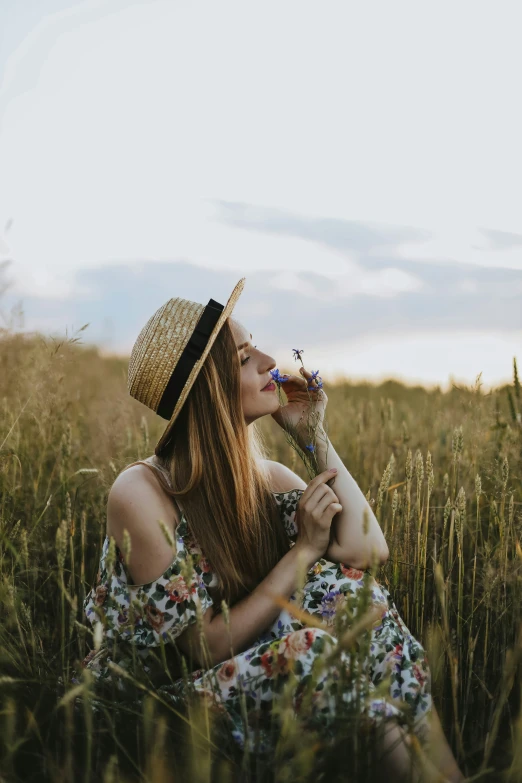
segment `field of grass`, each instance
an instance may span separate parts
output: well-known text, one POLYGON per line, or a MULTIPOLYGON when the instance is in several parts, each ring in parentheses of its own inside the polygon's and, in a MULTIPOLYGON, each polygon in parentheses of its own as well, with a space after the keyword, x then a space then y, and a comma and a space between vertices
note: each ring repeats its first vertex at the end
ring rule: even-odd
MULTIPOLYGON (((93 646, 93 635, 82 615, 82 603, 95 578, 105 529, 105 505, 109 487, 124 465, 150 455, 165 423, 127 395, 125 360, 101 358, 96 349, 82 346, 77 338, 61 341, 6 332, 0 334, 0 781, 94 781, 247 780, 240 758, 205 739, 200 715, 198 727, 147 693, 141 715, 117 703, 108 703, 102 720, 90 711, 88 676, 74 691, 70 675, 93 646)), ((483 780, 522 780, 522 715, 520 704, 522 521, 522 398, 515 362, 513 384, 486 394, 477 382, 473 388, 455 388, 446 393, 388 383, 377 386, 347 383, 328 387, 328 432, 335 449, 370 501, 387 537, 391 557, 376 577, 389 588, 405 623, 427 648, 433 676, 433 696, 447 736, 465 775, 483 780)), ((288 726, 279 759, 258 776, 266 780, 308 779, 351 780, 355 764, 339 746, 327 754, 320 764, 288 726)), ((285 463, 306 480, 305 471, 275 423, 268 417, 261 423, 271 458, 285 463)))

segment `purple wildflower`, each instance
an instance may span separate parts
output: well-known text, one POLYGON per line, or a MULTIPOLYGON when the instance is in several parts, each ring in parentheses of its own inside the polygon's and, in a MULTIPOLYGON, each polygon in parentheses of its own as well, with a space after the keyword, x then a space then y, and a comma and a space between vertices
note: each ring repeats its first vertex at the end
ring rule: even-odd
POLYGON ((301 361, 301 353, 305 352, 304 351, 304 349, 292 349, 294 353, 294 359, 296 360, 299 358, 301 361))
POLYGON ((272 377, 275 382, 283 383, 287 381, 289 376, 285 375, 281 375, 278 369, 274 369, 276 370, 270 370, 270 373, 272 377))
POLYGON ((315 391, 319 389, 323 388, 323 384, 321 376, 319 376, 319 370, 311 371, 311 377, 309 380, 309 384, 314 380, 316 381, 316 385, 309 385, 307 388, 308 391, 315 391))

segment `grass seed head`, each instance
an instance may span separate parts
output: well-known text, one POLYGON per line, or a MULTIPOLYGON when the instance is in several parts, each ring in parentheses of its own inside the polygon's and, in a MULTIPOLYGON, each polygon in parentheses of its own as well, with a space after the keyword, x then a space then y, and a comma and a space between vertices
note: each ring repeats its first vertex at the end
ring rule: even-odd
POLYGON ((475 492, 477 497, 477 501, 478 499, 482 493, 482 486, 480 474, 477 473, 475 479, 475 492))
POLYGON ((123 540, 122 545, 123 555, 126 563, 128 564, 130 559, 131 551, 132 547, 131 542, 131 537, 129 531, 124 527, 123 534, 123 540))
POLYGON ((67 548, 67 524, 66 520, 62 520, 56 531, 55 546, 58 566, 61 572, 64 567, 67 548))
POLYGON ((412 478, 413 473, 412 462, 412 453, 410 449, 409 449, 407 453, 406 464, 405 471, 408 482, 410 482, 412 478))
POLYGON ((460 459, 463 449, 463 433, 462 424, 458 428, 454 428, 452 440, 452 447, 453 461, 455 462, 460 459))
POLYGON ((506 488, 509 475, 509 462, 507 456, 504 456, 502 463, 501 470, 502 484, 505 491, 506 488))
POLYGON ((162 519, 158 519, 157 521, 167 542, 173 550, 176 550, 176 543, 174 538, 171 532, 168 528, 166 524, 162 519))
POLYGON ((112 573, 113 568, 116 561, 116 543, 114 538, 111 534, 109 541, 109 545, 106 559, 105 563, 107 574, 110 576, 112 573))
POLYGON ((461 485, 459 492, 457 496, 457 507, 461 516, 464 522, 466 510, 466 494, 464 489, 461 485))

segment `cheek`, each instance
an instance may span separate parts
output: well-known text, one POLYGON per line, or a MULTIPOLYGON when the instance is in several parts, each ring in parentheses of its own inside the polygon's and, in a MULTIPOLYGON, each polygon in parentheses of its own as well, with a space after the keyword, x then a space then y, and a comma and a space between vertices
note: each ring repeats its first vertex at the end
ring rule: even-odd
POLYGON ((259 383, 257 379, 253 377, 251 373, 245 372, 242 377, 241 382, 242 398, 245 399, 252 398, 258 395, 259 391, 259 383))

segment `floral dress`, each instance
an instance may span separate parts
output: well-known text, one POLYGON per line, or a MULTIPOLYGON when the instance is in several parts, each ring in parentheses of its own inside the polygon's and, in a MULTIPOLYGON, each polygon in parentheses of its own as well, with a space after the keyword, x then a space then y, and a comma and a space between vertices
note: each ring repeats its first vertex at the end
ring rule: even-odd
MULTIPOLYGON (((303 726, 334 738, 339 704, 356 704, 370 725, 393 717, 410 725, 423 743, 429 730, 425 719, 431 708, 431 679, 425 650, 404 624, 387 589, 376 582, 370 573, 321 558, 309 569, 303 589, 297 590, 288 601, 297 607, 319 617, 325 627, 309 627, 283 608, 274 622, 246 650, 208 669, 197 669, 175 679, 162 680, 158 646, 172 649, 172 641, 197 620, 197 606, 204 613, 213 603, 207 588, 217 584, 217 577, 191 533, 184 514, 175 532, 177 552, 172 564, 156 581, 142 585, 131 585, 125 569, 124 558, 117 546, 112 573, 107 573, 106 562, 109 551, 109 537, 104 539, 96 583, 84 601, 85 618, 94 625, 100 620, 105 628, 100 648, 89 653, 81 665, 91 670, 98 683, 116 677, 108 665, 111 660, 124 670, 140 662, 157 691, 173 699, 183 699, 189 691, 200 694, 216 713, 224 716, 233 738, 241 748, 271 753, 275 733, 271 716, 290 675, 292 679, 292 706, 295 716, 306 710, 303 726), (383 616, 368 631, 363 661, 354 666, 354 655, 341 648, 335 661, 322 666, 316 662, 337 648, 339 633, 352 627, 363 600, 364 606, 379 605, 383 616), (310 697, 303 699, 313 671, 316 682, 310 697), (186 559, 188 551, 192 556, 192 579, 187 578, 186 559)), ((284 526, 293 546, 297 535, 295 516, 302 488, 274 494, 284 526)), ((124 688, 123 679, 116 676, 117 687, 124 688)))

